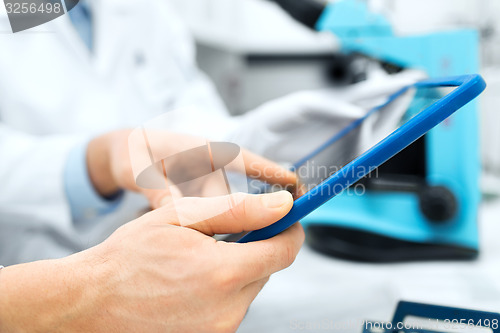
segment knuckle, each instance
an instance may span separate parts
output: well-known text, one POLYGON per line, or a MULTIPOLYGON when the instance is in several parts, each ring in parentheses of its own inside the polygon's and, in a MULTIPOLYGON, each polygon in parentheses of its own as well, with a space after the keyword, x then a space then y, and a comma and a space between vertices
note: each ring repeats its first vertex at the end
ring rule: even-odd
POLYGON ((228 197, 228 208, 229 206, 228 212, 229 218, 236 221, 240 221, 242 220, 246 217, 247 211, 247 201, 243 196, 243 194, 238 194, 228 197))
MULTIPOLYGON (((262 262, 256 263, 251 267, 253 273, 257 276, 263 276, 268 270, 268 266, 266 261, 264 260, 260 261, 262 262)), ((263 256, 264 258, 266 257, 264 256, 263 256)))
POLYGON ((239 326, 240 322, 234 319, 235 318, 230 318, 231 316, 226 317, 228 318, 223 318, 219 320, 215 323, 214 324, 211 331, 217 333, 232 333, 236 332, 239 326))
POLYGON ((240 282, 241 278, 237 272, 233 269, 229 268, 221 268, 216 272, 214 277, 215 287, 225 291, 229 291, 234 289, 240 282))
POLYGON ((268 259, 272 262, 283 269, 290 266, 295 260, 295 252, 291 244, 287 244, 279 247, 275 246, 271 246, 267 248, 265 252, 268 259))

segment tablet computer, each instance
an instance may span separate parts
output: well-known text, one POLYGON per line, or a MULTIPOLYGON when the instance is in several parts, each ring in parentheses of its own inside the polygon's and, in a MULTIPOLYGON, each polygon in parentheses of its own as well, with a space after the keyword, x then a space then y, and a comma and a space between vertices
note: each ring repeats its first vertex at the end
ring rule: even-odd
POLYGON ((425 80, 403 88, 388 98, 384 103, 372 109, 363 117, 355 121, 339 132, 334 134, 328 141, 294 164, 293 169, 298 173, 300 181, 305 184, 308 191, 297 199, 289 213, 279 221, 265 228, 247 233, 236 242, 243 243, 268 239, 284 231, 319 207, 345 190, 367 175, 389 159, 421 137, 434 127, 445 120, 462 107, 475 98, 485 89, 486 84, 479 74, 425 80), (400 114, 390 112, 390 106, 408 93, 414 89, 415 98, 407 111, 400 114), (380 139, 372 139, 373 144, 366 145, 361 139, 366 129, 383 127, 377 135, 380 139), (305 177, 300 175, 301 168, 317 168, 322 167, 323 172, 305 172, 305 177), (395 121, 394 116, 400 118, 395 121), (384 126, 390 123, 390 127, 384 126))

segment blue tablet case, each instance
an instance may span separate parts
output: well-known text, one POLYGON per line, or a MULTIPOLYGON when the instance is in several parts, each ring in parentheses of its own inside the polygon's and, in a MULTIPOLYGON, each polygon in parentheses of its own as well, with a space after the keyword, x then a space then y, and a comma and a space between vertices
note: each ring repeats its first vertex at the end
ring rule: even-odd
MULTIPOLYGON (((485 89, 486 84, 480 75, 475 74, 444 78, 424 80, 402 89, 389 98, 388 103, 411 88, 456 87, 453 91, 419 113, 377 144, 345 166, 306 194, 296 200, 293 207, 289 213, 279 221, 265 228, 248 233, 237 242, 241 243, 252 242, 270 238, 280 233, 343 191, 422 136, 426 133, 476 97, 485 89), (366 170, 362 173, 358 170, 366 170)), ((386 104, 372 110, 363 118, 353 123, 302 160, 296 163, 298 165, 328 146, 340 136, 359 125, 365 118, 386 104)))

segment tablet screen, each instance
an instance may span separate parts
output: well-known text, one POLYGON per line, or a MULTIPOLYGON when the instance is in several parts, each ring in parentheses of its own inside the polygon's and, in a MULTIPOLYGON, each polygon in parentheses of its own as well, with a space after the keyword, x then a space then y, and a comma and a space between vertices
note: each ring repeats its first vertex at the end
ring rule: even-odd
MULTIPOLYGON (((457 87, 422 87, 416 88, 412 87, 403 89, 388 97, 377 106, 369 110, 363 118, 354 121, 344 128, 332 134, 331 138, 320 146, 311 149, 311 153, 295 163, 292 168, 297 174, 303 188, 301 193, 307 193, 331 176, 342 169, 346 165, 364 153, 420 112, 454 90, 457 87)), ((250 193, 273 192, 272 187, 264 187, 261 182, 253 180, 249 184, 250 193)), ((369 172, 368 167, 362 169, 348 171, 365 176, 369 172)))
MULTIPOLYGON (((305 189, 306 193, 340 170, 346 165, 364 153, 393 132, 399 127, 415 116, 420 112, 455 89, 457 87, 449 87, 427 88, 410 88, 405 91, 401 91, 391 96, 382 104, 370 110, 365 117, 354 122, 331 137, 327 142, 300 161, 296 163, 293 167, 305 189)), ((361 176, 369 173, 368 167, 362 170, 350 170, 361 176)))

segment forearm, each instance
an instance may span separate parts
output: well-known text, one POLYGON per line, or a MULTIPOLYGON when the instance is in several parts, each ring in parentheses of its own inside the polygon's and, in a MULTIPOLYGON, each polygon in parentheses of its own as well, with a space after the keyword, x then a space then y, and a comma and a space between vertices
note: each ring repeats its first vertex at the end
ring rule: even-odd
POLYGON ((90 263, 86 264, 79 256, 72 256, 67 258, 58 260, 42 261, 5 268, 0 272, 0 332, 63 332, 70 328, 74 331, 84 331, 88 322, 88 315, 97 309, 96 303, 99 284, 95 282, 99 273, 99 267, 95 270, 89 269, 90 263))

